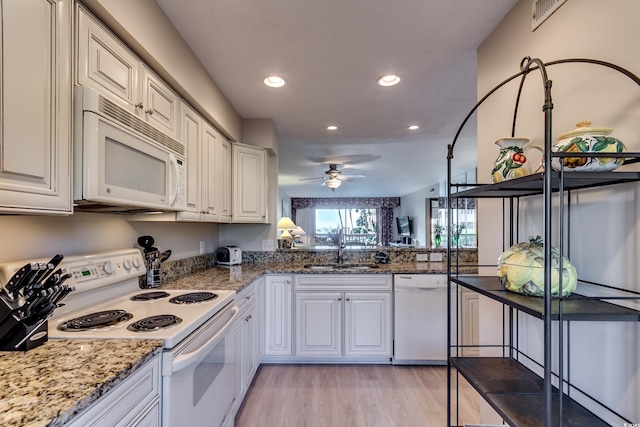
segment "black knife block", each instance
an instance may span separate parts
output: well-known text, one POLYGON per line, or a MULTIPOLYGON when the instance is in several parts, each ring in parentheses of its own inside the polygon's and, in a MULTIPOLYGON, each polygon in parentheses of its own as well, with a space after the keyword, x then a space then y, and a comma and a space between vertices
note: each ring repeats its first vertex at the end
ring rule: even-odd
POLYGON ((4 292, 0 294, 0 351, 26 351, 39 346, 48 341, 48 321, 39 318, 27 319, 20 319, 16 311, 20 306, 17 300, 11 300, 4 292))

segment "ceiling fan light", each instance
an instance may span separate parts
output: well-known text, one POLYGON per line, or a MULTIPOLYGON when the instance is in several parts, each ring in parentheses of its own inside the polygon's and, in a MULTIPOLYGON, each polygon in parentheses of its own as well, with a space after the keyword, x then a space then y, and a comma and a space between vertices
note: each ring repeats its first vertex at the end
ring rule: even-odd
POLYGON ((284 86, 286 82, 282 77, 274 75, 272 75, 264 79, 264 84, 270 87, 272 87, 276 88, 284 86))
POLYGON ((385 75, 380 77, 377 81, 377 85, 385 87, 393 86, 399 83, 401 79, 400 78, 399 76, 392 74, 388 74, 390 75, 385 75))
POLYGON ((338 129, 339 128, 335 125, 330 125, 326 126, 326 129, 330 131, 333 131, 338 129))
POLYGON ((411 130, 418 130, 419 128, 419 126, 417 125, 412 125, 408 126, 408 129, 411 130))
POLYGON ((333 191, 339 187, 342 183, 343 182, 339 179, 335 178, 332 178, 325 181, 325 185, 331 189, 333 191))

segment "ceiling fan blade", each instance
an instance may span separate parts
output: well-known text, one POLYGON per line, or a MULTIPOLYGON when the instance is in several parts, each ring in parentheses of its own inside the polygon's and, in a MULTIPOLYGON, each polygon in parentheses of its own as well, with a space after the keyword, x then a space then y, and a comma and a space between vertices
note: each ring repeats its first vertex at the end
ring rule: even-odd
POLYGON ((344 181, 348 180, 361 179, 366 177, 363 175, 345 175, 341 174, 336 178, 344 181))
POLYGON ((324 177, 315 177, 311 178, 303 178, 299 179, 299 181, 316 180, 323 180, 326 178, 324 177))

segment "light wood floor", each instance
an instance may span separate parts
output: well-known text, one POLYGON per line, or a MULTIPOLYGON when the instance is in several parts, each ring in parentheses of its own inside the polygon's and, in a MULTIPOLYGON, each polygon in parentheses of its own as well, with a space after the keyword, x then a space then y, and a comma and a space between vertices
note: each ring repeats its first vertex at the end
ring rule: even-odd
MULTIPOLYGON (((446 427, 446 367, 427 367, 372 365, 262 365, 248 393, 243 406, 236 417, 236 427, 419 427, 446 427)), ((479 397, 468 384, 461 385, 459 425, 479 422, 479 397)))

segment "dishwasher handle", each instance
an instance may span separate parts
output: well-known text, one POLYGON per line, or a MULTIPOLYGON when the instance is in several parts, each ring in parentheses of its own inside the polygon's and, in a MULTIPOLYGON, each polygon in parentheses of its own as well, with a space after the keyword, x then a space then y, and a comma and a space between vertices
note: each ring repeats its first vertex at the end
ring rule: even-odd
POLYGON ((396 286, 395 287, 395 291, 424 291, 431 292, 444 290, 448 289, 446 285, 423 286, 412 286, 402 285, 398 285, 396 286))

